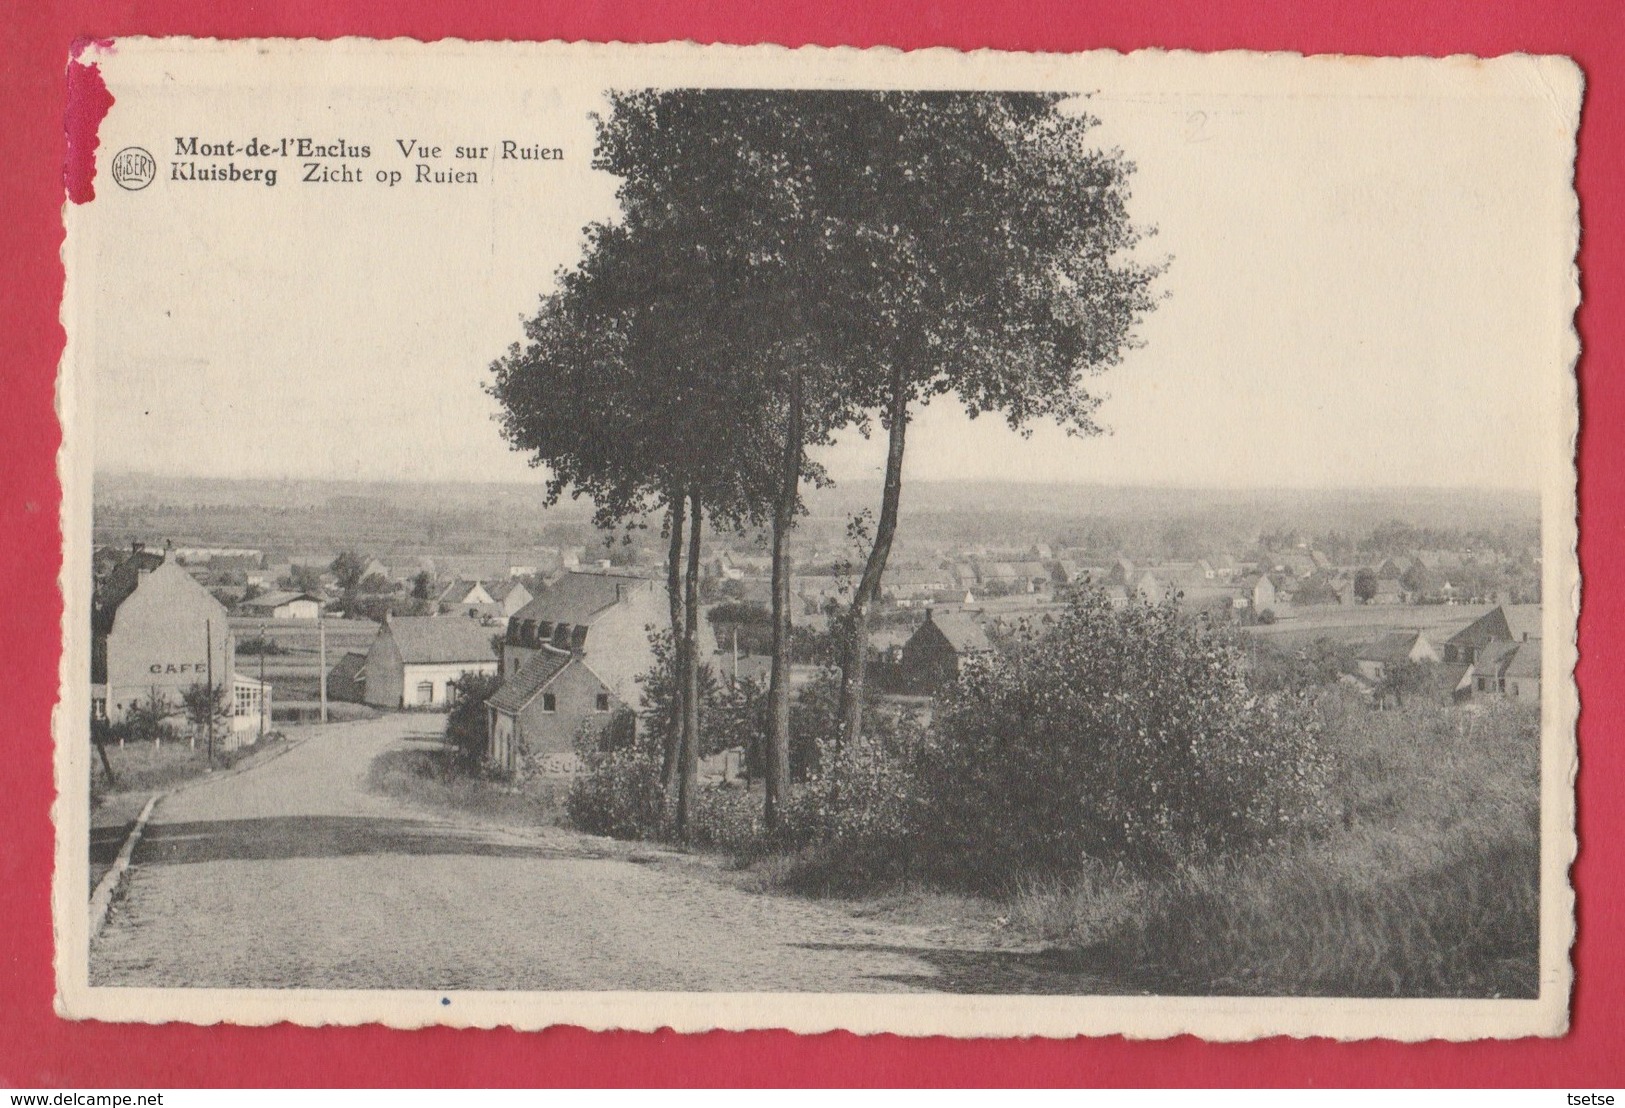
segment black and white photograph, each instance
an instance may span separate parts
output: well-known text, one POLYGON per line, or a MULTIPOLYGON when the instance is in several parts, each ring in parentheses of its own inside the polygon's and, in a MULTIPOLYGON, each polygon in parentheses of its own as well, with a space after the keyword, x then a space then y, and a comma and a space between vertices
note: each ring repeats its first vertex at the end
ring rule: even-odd
POLYGON ((57 737, 57 1008, 69 1017, 127 1021, 849 1031, 961 1035, 1472 1038, 1562 1034, 1573 980, 1575 509, 1578 69, 1557 57, 1395 59, 1172 53, 1049 55, 630 45, 125 39, 80 50, 108 86, 92 202, 67 205, 62 379, 65 641, 57 737))

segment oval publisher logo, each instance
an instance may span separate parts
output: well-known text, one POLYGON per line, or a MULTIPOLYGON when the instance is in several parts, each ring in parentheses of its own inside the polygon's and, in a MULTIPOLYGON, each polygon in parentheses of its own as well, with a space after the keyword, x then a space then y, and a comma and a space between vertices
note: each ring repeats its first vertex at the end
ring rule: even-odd
POLYGON ((156 175, 156 162, 150 153, 143 148, 131 146, 120 150, 112 159, 111 174, 115 183, 127 190, 138 191, 150 184, 156 175))

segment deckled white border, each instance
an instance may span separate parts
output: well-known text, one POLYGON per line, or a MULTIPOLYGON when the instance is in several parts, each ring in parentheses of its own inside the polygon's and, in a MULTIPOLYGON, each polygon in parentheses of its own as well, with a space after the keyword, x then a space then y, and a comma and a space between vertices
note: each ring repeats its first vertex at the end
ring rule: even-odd
MULTIPOLYGON (((1576 385, 1579 209, 1572 187, 1572 155, 1583 77, 1569 59, 1516 55, 1498 59, 1357 59, 1363 73, 1375 65, 1396 79, 1425 75, 1436 94, 1466 90, 1490 67, 1534 84, 1569 135, 1570 281, 1554 362, 1542 496, 1546 641, 1543 669, 1541 998, 1534 1000, 1400 1000, 912 995, 881 994, 513 993, 440 992, 111 988, 89 986, 85 891, 87 862, 88 696, 92 450, 90 374, 77 369, 77 353, 97 321, 74 309, 88 260, 74 257, 85 213, 66 206, 64 325, 68 338, 58 377, 57 406, 64 433, 58 462, 62 489, 64 632, 60 701, 55 715, 57 863, 53 893, 59 1014, 113 1021, 323 1025, 378 1022, 402 1029, 426 1026, 543 1028, 563 1024, 598 1030, 782 1029, 811 1033, 840 1029, 863 1034, 1062 1037, 1112 1034, 1141 1039, 1191 1034, 1212 1040, 1244 1040, 1267 1036, 1462 1040, 1563 1034, 1572 984, 1573 894, 1567 876, 1576 850, 1573 793, 1578 692, 1573 679, 1579 595, 1575 475, 1578 416, 1576 385)), ((546 65, 553 83, 786 87, 970 87, 1088 89, 1147 55, 1203 67, 1215 94, 1263 68, 1284 83, 1335 80, 1343 60, 1287 54, 1102 51, 1078 55, 811 47, 438 42, 350 40, 120 40, 110 49, 86 47, 86 59, 116 70, 118 56, 173 56, 228 83, 254 80, 240 52, 265 50, 308 56, 324 77, 341 55, 346 78, 387 86, 403 53, 422 63, 474 54, 497 64, 546 65)), ((447 68, 419 64, 413 79, 430 84, 450 78, 447 68)))

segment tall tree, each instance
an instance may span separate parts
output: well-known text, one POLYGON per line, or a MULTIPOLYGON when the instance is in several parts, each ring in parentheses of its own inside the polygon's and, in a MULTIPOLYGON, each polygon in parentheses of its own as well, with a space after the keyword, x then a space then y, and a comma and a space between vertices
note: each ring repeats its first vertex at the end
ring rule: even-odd
POLYGON ((888 438, 886 467, 874 537, 848 611, 841 701, 842 733, 849 744, 861 734, 869 618, 890 554, 900 509, 908 426, 917 407, 945 394, 954 393, 972 417, 996 411, 1016 430, 1045 417, 1084 437, 1101 433, 1093 418, 1099 403, 1086 381, 1119 361, 1140 318, 1155 305, 1151 286, 1161 267, 1134 258, 1140 235, 1126 213, 1131 166, 1119 151, 1097 149, 1088 138, 1097 121, 1062 95, 1034 93, 875 93, 839 105, 840 118, 830 121, 826 188, 807 202, 840 212, 852 254, 838 270, 847 292, 869 305, 872 322, 864 341, 874 357, 864 394, 879 396, 879 421, 888 438))
POLYGON ((738 415, 760 431, 735 458, 752 471, 735 490, 753 524, 766 516, 772 530, 774 639, 767 749, 766 818, 774 825, 787 797, 789 729, 790 562, 787 539, 801 508, 800 482, 823 477, 806 452, 859 412, 862 399, 848 387, 834 388, 850 328, 831 309, 852 309, 852 300, 828 284, 835 240, 818 234, 825 215, 800 203, 795 169, 818 149, 804 140, 800 98, 745 90, 660 90, 613 96, 613 111, 601 124, 597 165, 622 178, 621 204, 646 236, 654 225, 678 247, 668 253, 689 258, 684 278, 715 310, 695 316, 717 331, 706 340, 720 355, 712 371, 726 374, 738 415))
MULTIPOLYGON (((667 584, 680 690, 691 692, 697 679, 698 579, 704 517, 730 529, 763 523, 772 455, 760 407, 768 401, 763 385, 734 369, 743 363, 739 329, 733 326, 739 282, 726 252, 707 250, 707 240, 663 205, 623 187, 621 221, 589 227, 587 248, 579 265, 558 275, 558 287, 526 327, 527 340, 494 365, 490 390, 501 405, 500 419, 509 443, 549 469, 549 501, 566 494, 593 499, 597 526, 610 530, 653 512, 664 512, 668 546, 667 584)), ((699 747, 698 714, 684 703, 673 709, 666 765, 676 764, 678 832, 687 831, 699 747)), ((658 148, 638 152, 643 162, 658 162, 658 148)))

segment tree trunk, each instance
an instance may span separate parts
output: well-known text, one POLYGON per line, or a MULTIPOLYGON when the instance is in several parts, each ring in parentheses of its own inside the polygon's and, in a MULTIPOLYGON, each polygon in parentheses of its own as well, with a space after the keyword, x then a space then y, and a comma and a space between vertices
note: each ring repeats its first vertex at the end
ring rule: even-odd
POLYGON ((802 382, 800 369, 791 370, 787 418, 779 488, 773 523, 772 548, 772 654, 769 697, 769 723, 765 753, 765 824, 770 829, 776 829, 789 792, 791 588, 791 564, 787 550, 789 534, 794 526, 803 453, 802 382))
POLYGON ((669 795, 675 770, 682 728, 685 685, 681 660, 683 652, 681 646, 684 633, 683 575, 684 497, 674 493, 668 499, 668 519, 669 541, 667 565, 667 582, 671 629, 671 693, 666 731, 664 736, 660 782, 663 796, 669 795))
POLYGON ((690 493, 691 510, 686 578, 684 585, 684 633, 680 652, 682 656, 683 710, 676 827, 679 838, 686 840, 697 787, 699 735, 698 583, 700 566, 702 506, 698 493, 690 493))
POLYGON ((105 771, 108 786, 114 789, 117 785, 117 780, 106 749, 105 741, 100 738, 95 738, 94 743, 99 754, 105 771))
POLYGON ((908 413, 908 396, 901 371, 894 369, 891 383, 892 391, 887 415, 888 449, 882 504, 873 544, 851 603, 846 629, 845 660, 842 673, 840 710, 841 726, 836 756, 861 738, 867 649, 867 630, 870 608, 878 595, 897 524, 908 413))

